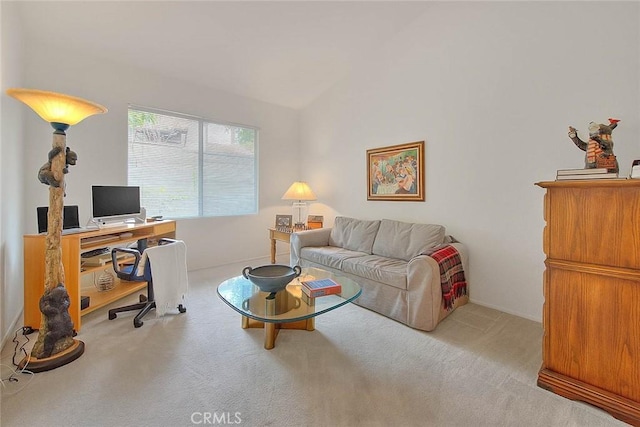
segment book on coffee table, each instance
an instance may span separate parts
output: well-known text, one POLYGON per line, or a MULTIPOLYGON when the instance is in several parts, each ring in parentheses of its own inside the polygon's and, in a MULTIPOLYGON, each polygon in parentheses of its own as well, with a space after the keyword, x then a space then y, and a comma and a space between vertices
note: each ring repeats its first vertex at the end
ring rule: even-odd
POLYGON ((342 289, 341 285, 337 283, 331 279, 327 278, 328 279, 321 279, 306 281, 301 281, 301 289, 306 296, 313 298, 328 295, 337 294, 341 293, 342 289))

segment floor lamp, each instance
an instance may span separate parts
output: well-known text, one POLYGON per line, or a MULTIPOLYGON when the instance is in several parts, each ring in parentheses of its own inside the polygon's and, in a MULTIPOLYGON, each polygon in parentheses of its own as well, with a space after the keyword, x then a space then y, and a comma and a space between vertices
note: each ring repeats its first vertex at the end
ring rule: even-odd
POLYGON ((29 356, 25 357, 19 364, 19 368, 35 372, 47 371, 66 364, 80 357, 84 351, 84 342, 72 338, 75 334, 74 327, 68 311, 70 299, 64 286, 65 278, 62 260, 61 232, 65 190, 64 176, 68 171, 68 166, 76 163, 77 155, 66 146, 66 130, 71 126, 94 114, 105 113, 108 109, 98 104, 71 96, 52 92, 31 89, 13 88, 6 91, 8 95, 26 104, 54 128, 52 148, 49 152, 47 162, 39 169, 38 176, 39 181, 49 186, 49 204, 45 245, 45 266, 44 291, 39 303, 42 314, 38 337, 29 356))
POLYGON ((304 215, 307 205, 306 201, 318 200, 315 194, 311 189, 306 182, 299 181, 292 184, 282 197, 283 200, 295 200, 292 204, 294 215, 296 218, 296 222, 294 226, 295 229, 304 229, 306 222, 304 215))

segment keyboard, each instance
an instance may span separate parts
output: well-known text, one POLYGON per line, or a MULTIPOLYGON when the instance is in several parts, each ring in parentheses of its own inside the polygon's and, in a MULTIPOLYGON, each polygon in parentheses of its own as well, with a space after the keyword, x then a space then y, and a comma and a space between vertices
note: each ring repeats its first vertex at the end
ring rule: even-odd
POLYGON ((104 242, 118 240, 120 236, 114 235, 98 235, 100 236, 87 237, 82 239, 82 243, 83 245, 99 243, 100 242, 104 242))
POLYGON ((81 233, 87 231, 87 229, 83 227, 80 227, 76 228, 62 229, 62 235, 66 235, 73 234, 81 233))
MULTIPOLYGON (((61 231, 61 235, 66 235, 82 233, 90 230, 84 227, 79 227, 77 228, 72 228, 64 229, 61 231)), ((38 233, 41 235, 45 235, 48 233, 45 231, 38 233)))
POLYGON ((109 253, 110 251, 111 250, 107 247, 103 247, 105 248, 98 248, 90 251, 84 252, 81 255, 82 258, 89 258, 109 253))

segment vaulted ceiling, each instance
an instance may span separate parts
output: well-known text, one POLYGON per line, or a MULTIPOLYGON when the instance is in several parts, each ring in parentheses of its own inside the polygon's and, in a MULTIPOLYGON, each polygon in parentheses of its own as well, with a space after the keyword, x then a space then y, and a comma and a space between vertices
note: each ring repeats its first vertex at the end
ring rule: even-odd
POLYGON ((109 1, 52 1, 38 2, 26 1, 21 3, 25 36, 62 50, 70 49, 152 70, 159 74, 287 107, 302 108, 348 74, 359 59, 372 54, 416 17, 426 11, 429 2, 361 1, 292 1, 284 2, 262 1, 251 2, 193 1, 109 1))

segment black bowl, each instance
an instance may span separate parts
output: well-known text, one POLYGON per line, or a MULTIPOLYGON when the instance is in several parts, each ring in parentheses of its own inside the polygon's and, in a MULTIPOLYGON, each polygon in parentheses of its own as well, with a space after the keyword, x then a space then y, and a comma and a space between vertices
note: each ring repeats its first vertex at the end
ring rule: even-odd
POLYGON ((301 267, 297 266, 293 267, 293 268, 286 265, 278 265, 274 264, 257 267, 258 268, 245 267, 242 272, 243 276, 249 280, 255 285, 259 287, 262 292, 277 292, 283 290, 286 286, 290 282, 301 274, 301 267))

